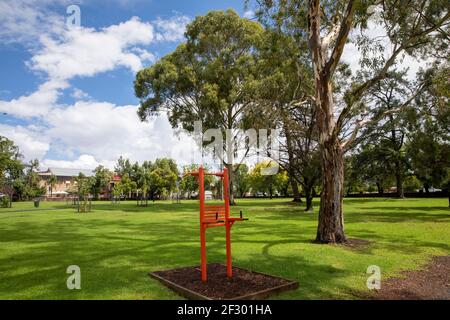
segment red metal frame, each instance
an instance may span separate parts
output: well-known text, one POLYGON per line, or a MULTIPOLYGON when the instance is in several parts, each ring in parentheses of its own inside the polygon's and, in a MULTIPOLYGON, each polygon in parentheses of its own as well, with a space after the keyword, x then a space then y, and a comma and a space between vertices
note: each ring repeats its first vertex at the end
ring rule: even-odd
POLYGON ((231 244, 231 228, 235 221, 243 221, 242 215, 238 218, 230 217, 229 188, 228 173, 226 167, 223 172, 215 173, 206 173, 203 167, 200 167, 197 172, 192 172, 187 174, 197 177, 199 188, 199 200, 200 222, 200 233, 201 255, 201 278, 203 282, 207 281, 206 252, 206 228, 219 227, 225 226, 226 232, 226 245, 227 267, 227 277, 232 278, 232 267, 231 244), (224 205, 205 205, 204 175, 213 175, 221 178, 223 185, 223 193, 224 205))

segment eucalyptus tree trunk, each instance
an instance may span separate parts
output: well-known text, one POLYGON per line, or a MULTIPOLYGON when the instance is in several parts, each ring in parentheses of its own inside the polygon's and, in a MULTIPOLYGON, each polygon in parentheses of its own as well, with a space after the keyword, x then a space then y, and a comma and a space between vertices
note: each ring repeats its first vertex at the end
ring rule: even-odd
POLYGON ((332 31, 326 39, 321 37, 321 7, 320 0, 309 0, 308 24, 309 36, 309 44, 314 71, 315 89, 316 118, 319 134, 319 144, 321 157, 322 183, 319 218, 316 241, 324 243, 341 243, 346 241, 344 230, 343 213, 344 177, 344 170, 343 147, 338 137, 339 129, 334 118, 334 110, 332 77, 339 61, 352 25, 354 6, 354 1, 349 1, 345 15, 339 26, 332 31), (328 58, 328 48, 332 42, 335 42, 332 52, 328 58))
POLYGON ((344 230, 343 213, 344 177, 344 166, 343 149, 337 135, 334 130, 335 122, 333 116, 333 96, 331 80, 327 75, 321 72, 316 74, 316 104, 318 108, 317 117, 317 123, 319 130, 319 141, 322 175, 321 196, 318 227, 316 238, 316 242, 331 243, 341 243, 346 241, 344 230))
POLYGON ((235 205, 235 199, 233 189, 234 176, 233 167, 233 163, 227 163, 226 166, 228 171, 229 185, 229 199, 230 205, 235 205))
POLYGON ((321 145, 321 155, 322 181, 321 197, 319 215, 319 223, 317 232, 316 241, 327 243, 340 243, 346 241, 344 230, 343 211, 344 177, 343 151, 339 143, 335 141, 328 141, 323 145, 321 145))

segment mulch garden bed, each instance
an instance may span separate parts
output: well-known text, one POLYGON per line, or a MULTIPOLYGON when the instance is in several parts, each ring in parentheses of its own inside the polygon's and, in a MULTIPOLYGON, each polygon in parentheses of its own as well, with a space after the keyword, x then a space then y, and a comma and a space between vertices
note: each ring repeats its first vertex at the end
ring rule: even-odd
POLYGON ((440 257, 435 257, 423 270, 413 271, 406 271, 402 273, 403 278, 393 278, 385 280, 381 282, 381 288, 374 297, 375 299, 386 300, 450 300, 450 256, 444 256, 440 257))
POLYGON ((251 271, 233 266, 233 279, 228 279, 226 275, 226 266, 218 263, 212 263, 207 265, 208 279, 206 283, 201 282, 201 272, 198 266, 190 267, 186 267, 149 273, 150 276, 158 280, 181 295, 189 299, 217 300, 222 299, 238 300, 241 299, 264 299, 271 295, 284 291, 298 288, 298 282, 293 281, 282 278, 251 271))

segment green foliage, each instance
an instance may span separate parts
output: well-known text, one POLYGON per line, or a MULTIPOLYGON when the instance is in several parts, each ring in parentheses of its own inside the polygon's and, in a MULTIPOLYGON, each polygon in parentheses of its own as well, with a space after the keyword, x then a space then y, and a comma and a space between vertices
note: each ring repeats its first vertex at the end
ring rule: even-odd
POLYGON ((246 103, 251 96, 252 83, 255 76, 255 62, 254 51, 261 37, 262 29, 259 23, 240 18, 238 14, 232 10, 225 11, 211 11, 205 16, 200 16, 187 26, 186 34, 187 42, 181 45, 172 53, 164 57, 152 66, 137 73, 135 83, 135 93, 141 100, 139 115, 142 120, 163 109, 168 110, 169 120, 173 127, 180 126, 189 131, 193 131, 193 124, 195 120, 201 120, 205 128, 228 128, 235 127, 238 123, 227 117, 227 112, 240 105, 246 103))
POLYGON ((93 179, 90 178, 80 172, 76 178, 75 179, 75 185, 76 191, 79 196, 83 198, 88 197, 92 189, 93 179))
POLYGON ((113 173, 108 169, 100 165, 94 171, 94 175, 91 182, 90 187, 90 193, 92 193, 95 199, 98 199, 100 193, 108 187, 110 182, 112 178, 113 173))
POLYGON ((245 195, 249 190, 251 186, 251 181, 249 173, 249 169, 247 165, 245 164, 241 164, 239 165, 235 165, 234 168, 234 187, 237 192, 237 193, 241 198, 245 197, 245 195))
MULTIPOLYGON (((165 56, 153 65, 138 72, 134 84, 135 94, 141 101, 138 115, 142 121, 162 111, 166 111, 172 128, 182 128, 188 132, 194 132, 194 121, 201 121, 203 131, 210 129, 219 129, 225 138, 226 129, 247 129, 251 122, 247 121, 249 110, 254 99, 259 75, 257 51, 263 36, 263 28, 259 23, 242 18, 232 9, 225 11, 210 11, 204 16, 197 16, 186 28, 186 42, 178 46, 174 52, 165 56)), ((224 155, 230 154, 234 146, 232 139, 222 139, 224 155)), ((218 159, 231 168, 234 158, 218 159)), ((233 186, 233 175, 230 173, 230 185, 233 186)), ((233 202, 233 191, 230 196, 230 201, 233 202)))
POLYGON ((0 207, 2 208, 6 208, 10 207, 10 201, 7 195, 3 195, 0 199, 0 207))
MULTIPOLYGON (((373 144, 367 144, 362 146, 358 153, 352 157, 352 168, 356 168, 352 172, 353 177, 349 180, 359 179, 360 183, 361 184, 368 183, 377 185, 377 191, 381 194, 389 190, 389 187, 393 184, 395 177, 395 167, 393 161, 394 159, 390 158, 389 148, 384 147, 383 145, 373 144)), ((363 191, 364 187, 360 185, 359 188, 355 188, 355 192, 363 191)))
POLYGON ((150 197, 153 201, 160 198, 166 198, 171 192, 176 191, 179 172, 176 164, 174 160, 167 158, 156 159, 155 162, 145 161, 141 165, 137 162, 131 165, 129 160, 121 157, 115 167, 118 173, 121 173, 121 178, 120 182, 116 183, 113 190, 113 194, 117 196, 123 194, 130 197, 133 192, 144 198, 150 197))
POLYGON ((22 193, 23 186, 25 185, 23 169, 25 168, 21 160, 22 156, 19 151, 19 149, 14 143, 14 142, 6 138, 7 137, 0 136, 0 192, 4 193, 11 197, 15 193, 19 192, 22 193))
POLYGON ((112 194, 115 199, 120 199, 124 192, 121 182, 117 182, 112 189, 112 194))
POLYGON ((46 192, 45 186, 40 186, 40 178, 38 174, 39 165, 39 161, 36 159, 30 161, 26 164, 25 185, 23 191, 23 195, 26 199, 30 199, 34 198, 39 197, 45 194, 46 192))
POLYGON ((416 176, 412 175, 406 177, 404 183, 404 187, 407 192, 415 192, 421 188, 423 184, 421 182, 416 176))
POLYGON ((427 189, 432 186, 436 187, 440 186, 447 180, 450 168, 450 145, 448 141, 442 140, 442 136, 437 124, 429 118, 424 122, 423 128, 418 130, 413 134, 407 147, 409 159, 410 159, 414 173, 423 184, 426 190, 427 189))
POLYGON ((95 183, 94 179, 86 176, 82 173, 81 174, 81 171, 75 179, 75 187, 78 198, 79 204, 78 211, 81 212, 86 212, 90 210, 89 205, 89 201, 90 193, 92 189, 92 185, 95 183))
POLYGON ((53 188, 56 186, 57 182, 57 177, 53 174, 52 173, 47 182, 48 187, 49 186, 50 186, 51 194, 51 196, 53 192, 53 188))
POLYGON ((274 161, 268 160, 270 161, 264 161, 257 163, 250 173, 249 178, 253 193, 260 192, 268 193, 271 199, 276 192, 281 192, 286 186, 289 182, 288 176, 285 171, 279 170, 276 174, 271 174, 272 169, 276 169, 278 165, 274 161))
POLYGON ((120 176, 122 176, 126 174, 130 175, 130 174, 132 170, 131 165, 129 159, 125 159, 121 156, 120 156, 114 169, 115 172, 120 176))
POLYGON ((120 182, 116 183, 115 188, 118 192, 119 189, 124 195, 128 196, 134 191, 137 189, 137 183, 131 179, 128 173, 122 174, 120 182))
MULTIPOLYGON (((183 193, 187 193, 187 199, 191 198, 191 195, 198 192, 199 187, 197 177, 191 176, 186 173, 194 172, 198 171, 199 165, 195 164, 191 164, 183 167, 183 176, 180 183, 180 188, 183 193)), ((211 185, 214 181, 214 177, 210 175, 205 175, 204 182, 205 190, 211 190, 211 185)), ((209 168, 206 166, 204 166, 205 171, 208 172, 209 168)))
POLYGON ((171 192, 176 190, 176 185, 179 174, 177 166, 174 160, 166 158, 162 158, 160 159, 156 159, 154 163, 150 166, 151 170, 149 174, 149 192, 151 199, 162 198, 166 198, 171 192))

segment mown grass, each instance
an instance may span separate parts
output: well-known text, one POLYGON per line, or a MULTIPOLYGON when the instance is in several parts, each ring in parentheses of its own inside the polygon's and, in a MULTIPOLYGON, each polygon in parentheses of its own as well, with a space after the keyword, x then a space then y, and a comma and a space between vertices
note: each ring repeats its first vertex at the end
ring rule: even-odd
MULTIPOLYGON (((180 205, 169 202, 149 203, 149 207, 137 207, 134 201, 114 205, 108 202, 93 202, 93 212, 81 214, 65 203, 42 202, 36 210, 31 202, 17 203, 10 209, 0 209, 0 299, 179 299, 177 295, 146 275, 151 271, 199 264, 198 210, 196 201, 184 201, 180 205), (81 269, 81 290, 68 290, 66 286, 68 265, 78 265, 81 269)), ((251 220, 235 224, 232 230, 233 262, 238 266, 300 281, 299 289, 274 297, 278 299, 355 299, 368 292, 366 285, 368 265, 379 265, 383 278, 397 276, 401 270, 419 269, 433 256, 450 254, 450 212, 447 199, 345 199, 346 232, 349 237, 368 240, 371 244, 358 248, 315 244, 311 242, 315 235, 317 223, 317 201, 314 213, 306 213, 285 199, 263 200, 239 200, 237 206, 231 209, 235 215, 241 210, 251 220)), ((207 231, 208 262, 224 262, 224 228, 215 228, 207 231)))

